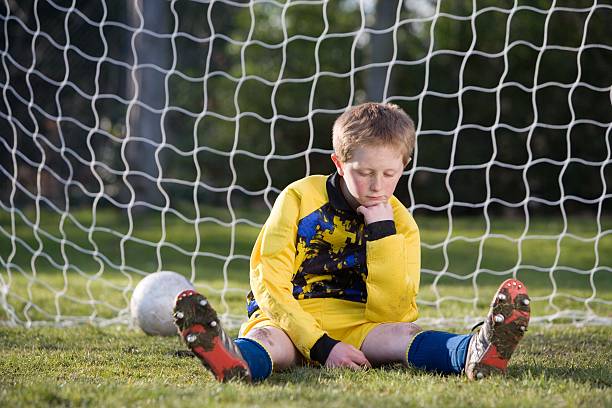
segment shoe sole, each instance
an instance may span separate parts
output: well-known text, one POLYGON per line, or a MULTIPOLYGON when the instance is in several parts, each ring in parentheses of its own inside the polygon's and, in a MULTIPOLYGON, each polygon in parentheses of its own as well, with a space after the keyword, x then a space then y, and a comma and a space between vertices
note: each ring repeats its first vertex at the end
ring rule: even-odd
POLYGON ((211 371, 218 381, 225 382, 233 379, 250 380, 250 375, 247 363, 225 346, 222 337, 222 329, 217 314, 204 296, 192 290, 186 290, 177 296, 174 309, 174 320, 181 336, 189 348, 199 359, 203 365, 211 371))
POLYGON ((483 378, 491 374, 501 374, 505 373, 511 356, 527 329, 530 317, 530 299, 527 293, 527 289, 523 283, 515 279, 508 279, 501 284, 493 300, 488 318, 492 328, 490 343, 480 360, 475 364, 473 372, 476 379, 483 378), (495 316, 503 315, 503 321, 496 323, 495 316))

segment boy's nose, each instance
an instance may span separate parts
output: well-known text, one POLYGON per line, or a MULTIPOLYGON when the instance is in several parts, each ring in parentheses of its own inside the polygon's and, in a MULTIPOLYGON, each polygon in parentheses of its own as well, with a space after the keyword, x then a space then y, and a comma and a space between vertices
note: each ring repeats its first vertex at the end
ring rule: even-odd
POLYGON ((370 187, 372 191, 378 191, 381 189, 382 183, 382 182, 379 176, 375 176, 372 180, 371 185, 370 187))

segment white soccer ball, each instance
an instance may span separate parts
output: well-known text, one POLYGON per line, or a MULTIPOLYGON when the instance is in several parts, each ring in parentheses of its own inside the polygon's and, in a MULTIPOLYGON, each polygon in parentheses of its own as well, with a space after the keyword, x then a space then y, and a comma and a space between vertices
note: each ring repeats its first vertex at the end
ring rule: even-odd
POLYGON ((168 271, 161 271, 149 275, 140 281, 133 292, 130 304, 130 309, 132 322, 139 327, 146 333, 150 335, 170 336, 178 333, 173 321, 173 309, 176 296, 181 292, 188 289, 195 289, 190 281, 183 276, 177 273, 168 271))

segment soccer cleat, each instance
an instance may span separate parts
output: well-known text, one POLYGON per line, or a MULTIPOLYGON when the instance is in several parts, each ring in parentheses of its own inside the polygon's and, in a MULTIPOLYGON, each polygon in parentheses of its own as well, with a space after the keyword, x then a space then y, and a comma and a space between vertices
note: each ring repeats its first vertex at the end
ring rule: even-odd
POLYGON ((218 381, 223 382, 233 379, 245 380, 250 382, 251 378, 250 371, 238 348, 218 323, 218 316, 207 300, 200 294, 192 290, 187 290, 180 293, 177 297, 174 309, 174 320, 180 334, 191 351, 199 358, 203 365, 211 371, 218 381))
POLYGON ((514 279, 509 279, 502 283, 493 299, 487 318, 470 340, 466 361, 465 372, 469 379, 481 379, 496 373, 505 373, 510 357, 527 329, 530 316, 529 299, 525 285, 514 279))

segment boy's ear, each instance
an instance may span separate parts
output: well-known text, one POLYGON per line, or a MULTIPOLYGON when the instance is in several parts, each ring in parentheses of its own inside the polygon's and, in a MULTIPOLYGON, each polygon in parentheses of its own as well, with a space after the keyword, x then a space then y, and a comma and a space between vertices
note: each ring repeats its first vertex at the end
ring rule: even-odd
POLYGON ((339 175, 342 176, 343 176, 344 171, 343 170, 343 164, 335 153, 332 153, 331 155, 331 159, 335 166, 339 175))

